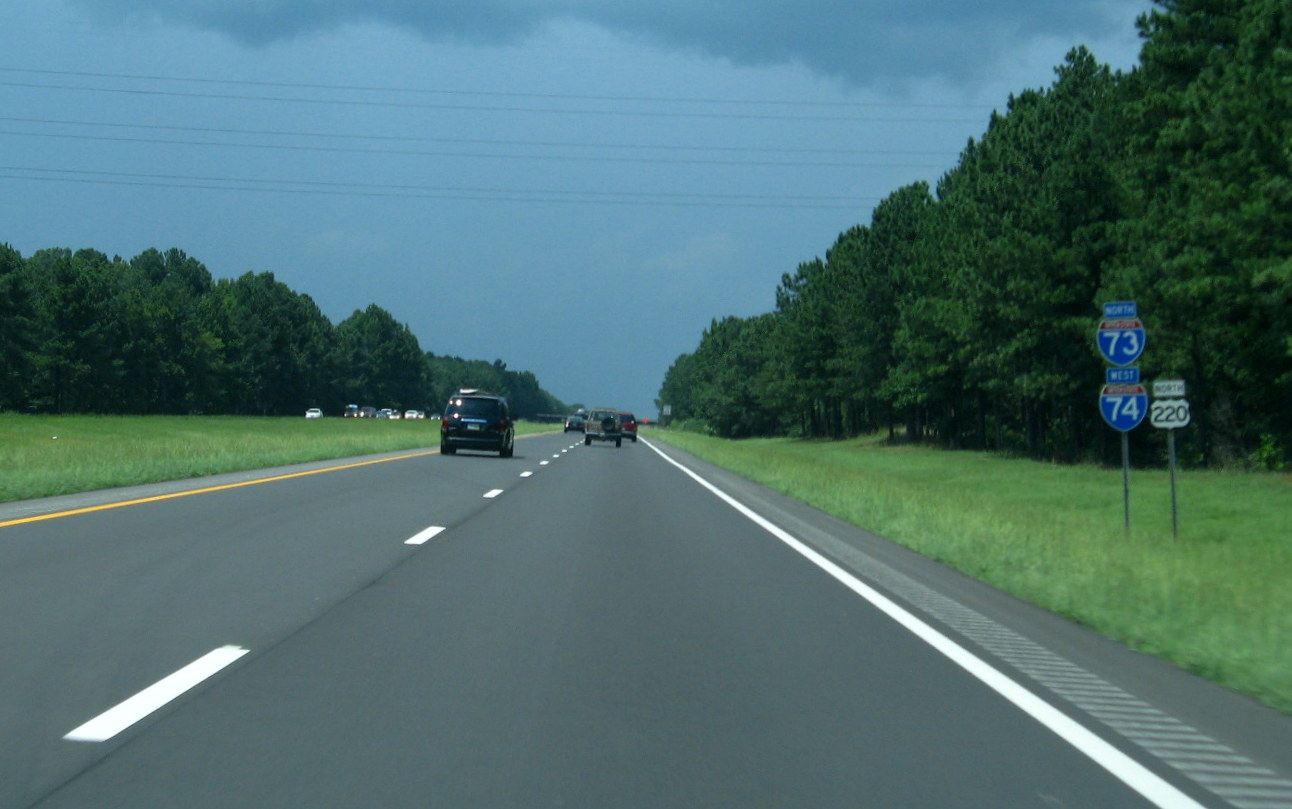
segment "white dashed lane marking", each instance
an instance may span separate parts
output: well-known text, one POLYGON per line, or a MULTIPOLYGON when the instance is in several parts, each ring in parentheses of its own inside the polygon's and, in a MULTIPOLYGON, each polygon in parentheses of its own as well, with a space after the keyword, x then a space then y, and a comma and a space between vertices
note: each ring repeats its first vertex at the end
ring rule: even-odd
POLYGON ((81 742, 102 742, 111 738, 195 687, 246 654, 249 650, 234 646, 225 646, 212 651, 66 734, 63 739, 81 742))
POLYGON ((422 545, 447 529, 443 526, 430 526, 409 539, 405 540, 405 544, 414 545, 422 545))

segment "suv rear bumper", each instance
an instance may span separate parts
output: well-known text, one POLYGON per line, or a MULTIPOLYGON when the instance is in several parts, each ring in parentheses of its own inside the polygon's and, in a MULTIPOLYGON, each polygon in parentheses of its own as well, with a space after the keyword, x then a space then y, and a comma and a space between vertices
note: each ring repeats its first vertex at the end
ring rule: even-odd
POLYGON ((507 432, 499 432, 495 430, 470 430, 459 427, 441 428, 441 446, 456 449, 495 451, 501 452, 507 449, 511 443, 511 434, 507 432))
POLYGON ((473 437, 469 438, 463 437, 441 437, 441 444, 456 449, 476 449, 494 451, 498 451, 506 447, 506 440, 502 437, 473 437))

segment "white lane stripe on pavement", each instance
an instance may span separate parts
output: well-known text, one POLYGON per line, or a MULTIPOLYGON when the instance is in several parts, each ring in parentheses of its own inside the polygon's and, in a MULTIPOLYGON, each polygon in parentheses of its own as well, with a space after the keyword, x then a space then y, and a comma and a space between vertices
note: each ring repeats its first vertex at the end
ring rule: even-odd
POLYGON ((953 662, 1040 723, 1160 809, 1203 809, 1202 805, 1107 741, 891 600, 853 576, 850 572, 727 494, 692 470, 675 460, 647 441, 647 446, 660 456, 731 507, 796 551, 953 662))
POLYGON ((502 489, 492 489, 484 494, 483 497, 489 499, 495 498, 502 494, 504 490, 502 489))
POLYGON ((226 646, 212 651, 68 733, 63 738, 70 741, 99 742, 106 741, 198 685, 246 654, 249 650, 234 646, 226 646))
POLYGON ((406 539, 404 544, 415 545, 420 545, 424 544, 447 529, 442 526, 430 526, 407 540, 406 539))

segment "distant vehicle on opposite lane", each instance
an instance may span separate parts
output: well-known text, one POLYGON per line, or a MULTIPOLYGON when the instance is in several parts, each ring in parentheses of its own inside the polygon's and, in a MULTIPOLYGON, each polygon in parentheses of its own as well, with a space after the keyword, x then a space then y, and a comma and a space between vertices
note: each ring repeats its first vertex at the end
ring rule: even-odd
POLYGON ((312 419, 322 418, 323 414, 322 410, 318 408, 309 408, 305 413, 305 418, 312 419))

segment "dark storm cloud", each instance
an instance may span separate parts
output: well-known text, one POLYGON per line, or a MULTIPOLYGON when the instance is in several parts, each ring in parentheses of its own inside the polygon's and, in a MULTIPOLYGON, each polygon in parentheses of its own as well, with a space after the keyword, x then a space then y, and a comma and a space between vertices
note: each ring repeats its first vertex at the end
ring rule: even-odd
POLYGON ((220 31, 244 43, 259 45, 352 22, 377 21, 409 28, 430 39, 485 44, 514 43, 556 21, 571 20, 591 23, 626 36, 726 59, 741 65, 799 64, 859 86, 935 76, 956 80, 987 76, 1001 57, 1035 36, 1052 36, 1076 46, 1127 24, 1117 9, 1125 0, 802 0, 708 3, 691 0, 312 0, 72 0, 105 16, 120 18, 153 17, 220 31))
POLYGON ((400 0, 70 0, 103 18, 176 22, 223 33, 242 43, 259 46, 304 34, 325 31, 346 23, 376 21, 409 27, 432 39, 457 39, 471 42, 494 43, 513 41, 539 28, 552 14, 524 0, 474 0, 470 2, 404 2, 400 0))

